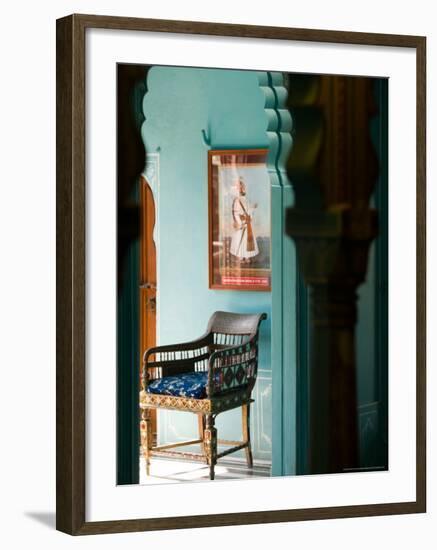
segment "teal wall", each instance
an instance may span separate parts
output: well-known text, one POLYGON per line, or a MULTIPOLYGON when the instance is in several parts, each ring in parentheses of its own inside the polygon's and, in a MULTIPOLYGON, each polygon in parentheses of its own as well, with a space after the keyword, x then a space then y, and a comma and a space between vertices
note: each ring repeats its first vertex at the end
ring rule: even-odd
MULTIPOLYGON (((280 381, 282 375, 284 315, 282 270, 284 246, 289 262, 293 261, 291 243, 283 244, 283 212, 286 200, 291 201, 290 188, 286 192, 278 168, 282 162, 278 142, 281 126, 278 112, 280 85, 270 74, 247 71, 164 67, 150 68, 147 80, 147 91, 143 104, 145 118, 142 133, 147 153, 159 153, 159 190, 156 195, 159 224, 157 232, 158 282, 158 336, 160 344, 183 341, 202 335, 211 314, 217 310, 244 312, 267 312, 268 320, 262 324, 260 335, 260 355, 258 381, 254 392, 255 402, 252 417, 252 429, 255 460, 272 461, 272 363, 280 381), (272 153, 269 158, 269 172, 272 178, 272 230, 274 234, 272 256, 274 267, 272 292, 253 292, 210 290, 208 286, 208 184, 207 149, 269 148, 272 153), (272 358, 272 323, 276 323, 273 352, 272 358), (276 305, 272 313, 272 293, 276 305)), ((161 411, 158 418, 160 442, 180 440, 195 437, 198 422, 193 414, 161 411)), ((291 382, 287 404, 290 409, 287 428, 275 415, 275 424, 280 432, 275 434, 275 458, 273 469, 282 473, 282 432, 287 429, 289 438, 294 434, 294 387, 291 382), (281 464, 276 469, 275 464, 278 459, 281 464)), ((237 439, 241 437, 241 411, 237 409, 218 416, 217 426, 223 438, 237 439)), ((285 317, 288 321, 287 335, 292 344, 295 331, 295 311, 291 309, 285 317)), ((275 395, 275 410, 281 414, 284 386, 276 384, 279 394, 275 395)), ((287 281, 289 296, 294 297, 293 278, 287 281)), ((286 377, 293 372, 294 361, 289 362, 286 377)), ((286 454, 293 455, 295 446, 289 443, 286 454)), ((292 474, 294 457, 288 456, 289 468, 292 474)))
POLYGON ((297 282, 296 255, 294 242, 285 235, 285 220, 286 210, 294 203, 294 193, 285 168, 292 145, 292 120, 286 105, 288 89, 284 73, 259 73, 259 79, 265 98, 265 109, 268 116, 268 125, 269 151, 268 166, 272 187, 272 340, 272 392, 273 396, 272 411, 273 422, 272 441, 272 476, 296 474, 296 411, 297 337, 297 320, 296 287, 297 282))

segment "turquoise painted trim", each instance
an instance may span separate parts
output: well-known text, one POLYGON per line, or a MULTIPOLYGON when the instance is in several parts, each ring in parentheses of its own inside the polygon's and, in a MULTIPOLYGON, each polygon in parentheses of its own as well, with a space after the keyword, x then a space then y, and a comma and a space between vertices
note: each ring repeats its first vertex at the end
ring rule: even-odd
POLYGON ((286 236, 285 229, 286 210, 294 204, 294 192, 286 172, 286 165, 292 145, 292 119, 288 109, 284 108, 288 93, 284 83, 284 75, 280 73, 271 73, 272 84, 276 95, 279 124, 280 147, 276 163, 282 187, 282 339, 283 343, 282 354, 282 475, 294 475, 296 471, 296 407, 297 335, 296 270, 296 254, 294 242, 286 236))
POLYGON ((265 97, 265 109, 268 119, 267 133, 269 140, 269 148, 268 169, 271 181, 271 220, 279 220, 279 223, 272 223, 272 230, 271 234, 272 244, 272 335, 271 347, 272 367, 272 466, 271 472, 273 476, 282 475, 283 469, 283 433, 284 421, 283 412, 284 408, 283 397, 283 300, 282 278, 283 262, 282 246, 283 238, 283 198, 281 178, 277 168, 277 164, 280 153, 280 122, 278 110, 277 97, 273 87, 270 73, 261 73, 260 83, 265 97))
POLYGON ((296 318, 295 285, 296 260, 293 242, 285 236, 285 211, 294 201, 293 191, 287 177, 285 165, 292 145, 291 131, 292 123, 289 111, 284 108, 287 95, 283 73, 266 73, 267 81, 263 81, 263 89, 266 99, 266 111, 268 115, 268 133, 270 145, 269 164, 268 168, 272 183, 272 220, 280 220, 272 226, 272 389, 273 393, 272 420, 272 476, 291 475, 296 473, 296 318))
POLYGON ((294 242, 285 236, 285 210, 294 204, 294 193, 288 182, 283 188, 283 269, 282 273, 283 283, 283 331, 282 335, 283 343, 283 358, 282 362, 283 370, 282 380, 283 404, 282 417, 283 415, 282 452, 283 460, 282 475, 296 475, 296 410, 297 388, 297 322, 301 322, 297 315, 296 290, 296 254, 294 242))
MULTIPOLYGON (((272 476, 278 476, 283 475, 283 444, 284 422, 283 413, 284 409, 283 380, 283 330, 282 275, 283 270, 282 245, 283 236, 282 225, 276 229, 272 225, 272 343, 272 397, 272 476)), ((271 195, 272 199, 272 216, 280 217, 283 211, 283 201, 281 185, 272 185, 271 195)))

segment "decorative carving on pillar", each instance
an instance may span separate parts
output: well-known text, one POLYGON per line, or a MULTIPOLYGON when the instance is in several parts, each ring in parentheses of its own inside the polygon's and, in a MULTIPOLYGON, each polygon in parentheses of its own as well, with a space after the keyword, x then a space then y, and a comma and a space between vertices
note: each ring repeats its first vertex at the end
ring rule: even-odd
POLYGON ((135 188, 145 165, 145 151, 140 132, 141 126, 144 119, 142 115, 141 103, 146 91, 146 79, 149 68, 139 65, 119 64, 117 75, 117 213, 118 221, 117 226, 118 268, 118 292, 121 293, 121 287, 125 283, 126 259, 129 246, 139 238, 140 232, 140 216, 138 203, 134 200, 135 188))
POLYGON ((290 90, 288 104, 293 119, 295 132, 292 150, 287 167, 289 177, 295 190, 295 205, 287 211, 286 232, 295 240, 299 267, 309 291, 310 314, 309 395, 309 473, 340 472, 358 467, 358 443, 355 336, 357 288, 366 278, 369 246, 377 234, 377 213, 368 205, 377 176, 377 163, 370 136, 370 120, 375 113, 372 91, 372 78, 322 75, 318 76, 290 75, 290 90))

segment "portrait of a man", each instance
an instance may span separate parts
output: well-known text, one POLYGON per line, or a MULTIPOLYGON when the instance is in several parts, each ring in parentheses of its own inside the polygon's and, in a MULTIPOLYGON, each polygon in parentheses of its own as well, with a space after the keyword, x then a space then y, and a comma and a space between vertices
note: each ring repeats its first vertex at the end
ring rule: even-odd
POLYGON ((250 264, 252 258, 259 254, 259 250, 253 228, 252 219, 254 212, 257 207, 257 203, 250 204, 247 197, 246 186, 243 179, 239 177, 238 184, 239 195, 234 198, 232 209, 233 225, 235 230, 232 236, 230 252, 239 262, 250 264))
POLYGON ((210 188, 210 288, 248 290, 269 290, 271 262, 270 246, 271 242, 270 219, 270 189, 271 185, 266 164, 266 150, 243 150, 241 151, 211 151, 209 164, 210 188))

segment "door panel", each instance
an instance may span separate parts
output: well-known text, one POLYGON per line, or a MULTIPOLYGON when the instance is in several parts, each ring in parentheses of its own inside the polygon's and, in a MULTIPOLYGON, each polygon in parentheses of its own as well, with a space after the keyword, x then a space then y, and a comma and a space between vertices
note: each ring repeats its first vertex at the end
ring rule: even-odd
MULTIPOLYGON (((147 349, 156 345, 156 305, 157 287, 156 264, 156 247, 153 237, 153 233, 155 225, 155 203, 152 190, 144 176, 140 177, 141 227, 140 258, 140 286, 139 290, 140 296, 140 346, 141 356, 140 375, 142 367, 142 356, 147 349)), ((155 435, 157 428, 156 411, 152 411, 152 430, 155 435)))

